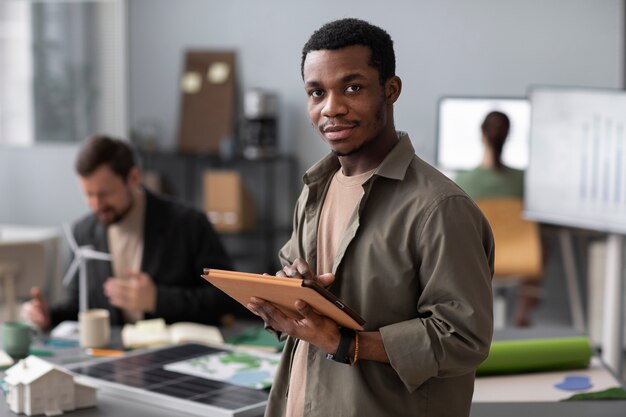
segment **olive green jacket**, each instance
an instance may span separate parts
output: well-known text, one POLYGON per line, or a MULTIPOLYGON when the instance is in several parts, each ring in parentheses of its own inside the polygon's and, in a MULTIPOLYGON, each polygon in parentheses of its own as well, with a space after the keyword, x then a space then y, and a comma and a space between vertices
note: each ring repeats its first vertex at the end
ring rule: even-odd
MULTIPOLYGON (((492 335, 492 299, 491 280, 493 273, 494 243, 489 225, 475 204, 450 180, 416 156, 408 135, 399 131, 399 141, 364 186, 364 195, 350 220, 336 256, 334 267, 336 279, 330 289, 366 320, 365 331, 380 331, 390 364, 361 360, 355 367, 325 359, 326 353, 310 345, 308 356, 304 415, 328 417, 355 416, 469 416, 476 367, 487 357, 492 335)), ((318 219, 330 180, 340 166, 337 158, 329 154, 304 175, 304 187, 295 209, 292 236, 280 252, 281 263, 288 264, 298 257, 304 258, 314 268, 316 264, 318 219)), ((266 416, 284 416, 291 360, 297 341, 289 337, 270 396, 266 416)))

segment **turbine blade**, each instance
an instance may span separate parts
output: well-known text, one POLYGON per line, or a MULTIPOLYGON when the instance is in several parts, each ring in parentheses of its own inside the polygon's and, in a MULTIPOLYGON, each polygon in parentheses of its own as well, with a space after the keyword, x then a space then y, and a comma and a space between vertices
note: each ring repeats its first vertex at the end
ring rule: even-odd
POLYGON ((68 286, 72 279, 75 275, 77 271, 79 265, 81 261, 79 258, 75 258, 70 265, 64 277, 62 282, 64 286, 68 286))
POLYGON ((87 248, 81 248, 79 249, 81 256, 85 259, 90 259, 95 260, 110 261, 112 258, 110 254, 102 252, 87 248))
POLYGON ((70 226, 67 222, 63 224, 63 229, 65 233, 66 237, 67 240, 72 251, 72 252, 76 252, 78 248, 78 246, 70 226))

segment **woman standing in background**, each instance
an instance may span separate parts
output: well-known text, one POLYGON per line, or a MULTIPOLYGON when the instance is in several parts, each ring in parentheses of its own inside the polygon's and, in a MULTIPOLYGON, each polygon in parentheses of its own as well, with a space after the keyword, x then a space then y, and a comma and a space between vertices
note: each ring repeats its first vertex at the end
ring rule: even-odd
MULTIPOLYGON (((481 126, 484 155, 480 166, 468 171, 460 172, 456 178, 456 183, 471 197, 475 200, 490 198, 518 198, 523 200, 524 183, 523 178, 525 172, 504 165, 501 158, 503 149, 510 130, 510 121, 507 115, 498 111, 492 111, 485 118, 481 126)), ((513 323, 517 326, 530 326, 530 310, 537 305, 539 300, 539 289, 540 281, 528 279, 523 281, 519 289, 517 306, 513 323)))
POLYGON ((510 130, 510 121, 506 114, 498 111, 492 111, 486 117, 481 125, 484 153, 481 165, 472 170, 459 173, 455 182, 471 197, 475 200, 484 198, 503 197, 515 197, 523 199, 523 171, 504 165, 501 159, 502 151, 510 130))

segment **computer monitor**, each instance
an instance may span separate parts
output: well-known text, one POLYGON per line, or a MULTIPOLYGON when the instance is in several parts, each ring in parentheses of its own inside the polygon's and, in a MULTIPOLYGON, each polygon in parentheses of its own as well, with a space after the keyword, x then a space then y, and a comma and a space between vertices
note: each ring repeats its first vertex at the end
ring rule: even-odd
POLYGON ((481 125, 486 115, 492 111, 501 111, 509 117, 511 124, 509 135, 503 150, 502 159, 505 165, 519 169, 524 169, 528 166, 529 144, 530 106, 528 99, 522 98, 471 97, 442 97, 439 102, 438 115, 437 166, 444 171, 453 171, 468 170, 476 167, 482 162, 483 150, 481 125))

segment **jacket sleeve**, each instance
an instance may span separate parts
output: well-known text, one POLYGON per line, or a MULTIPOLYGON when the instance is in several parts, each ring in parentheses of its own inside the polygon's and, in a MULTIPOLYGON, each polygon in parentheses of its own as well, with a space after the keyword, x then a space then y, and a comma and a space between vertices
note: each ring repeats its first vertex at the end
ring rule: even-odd
POLYGON ((487 356, 492 336, 492 296, 491 281, 493 273, 494 243, 490 228, 480 211, 468 197, 458 195, 443 198, 433 203, 418 229, 417 244, 420 262, 417 273, 422 291, 418 299, 418 318, 380 328, 384 345, 392 366, 402 380, 409 391, 413 391, 429 378, 457 376, 473 372, 487 356))
POLYGON ((217 234, 206 217, 202 213, 193 211, 187 213, 184 219, 176 226, 179 230, 177 237, 168 243, 163 242, 169 249, 162 254, 173 259, 169 261, 178 266, 179 272, 173 272, 174 278, 169 277, 165 283, 159 276, 159 271, 155 272, 154 280, 157 286, 157 296, 155 312, 145 316, 156 317, 162 317, 169 323, 181 321, 190 321, 217 325, 221 324, 222 317, 229 314, 251 318, 255 316, 233 299, 200 277, 204 268, 211 268, 233 270, 233 265, 217 234), (174 259, 178 253, 180 259, 174 259), (183 239, 177 244, 178 239, 183 239))

